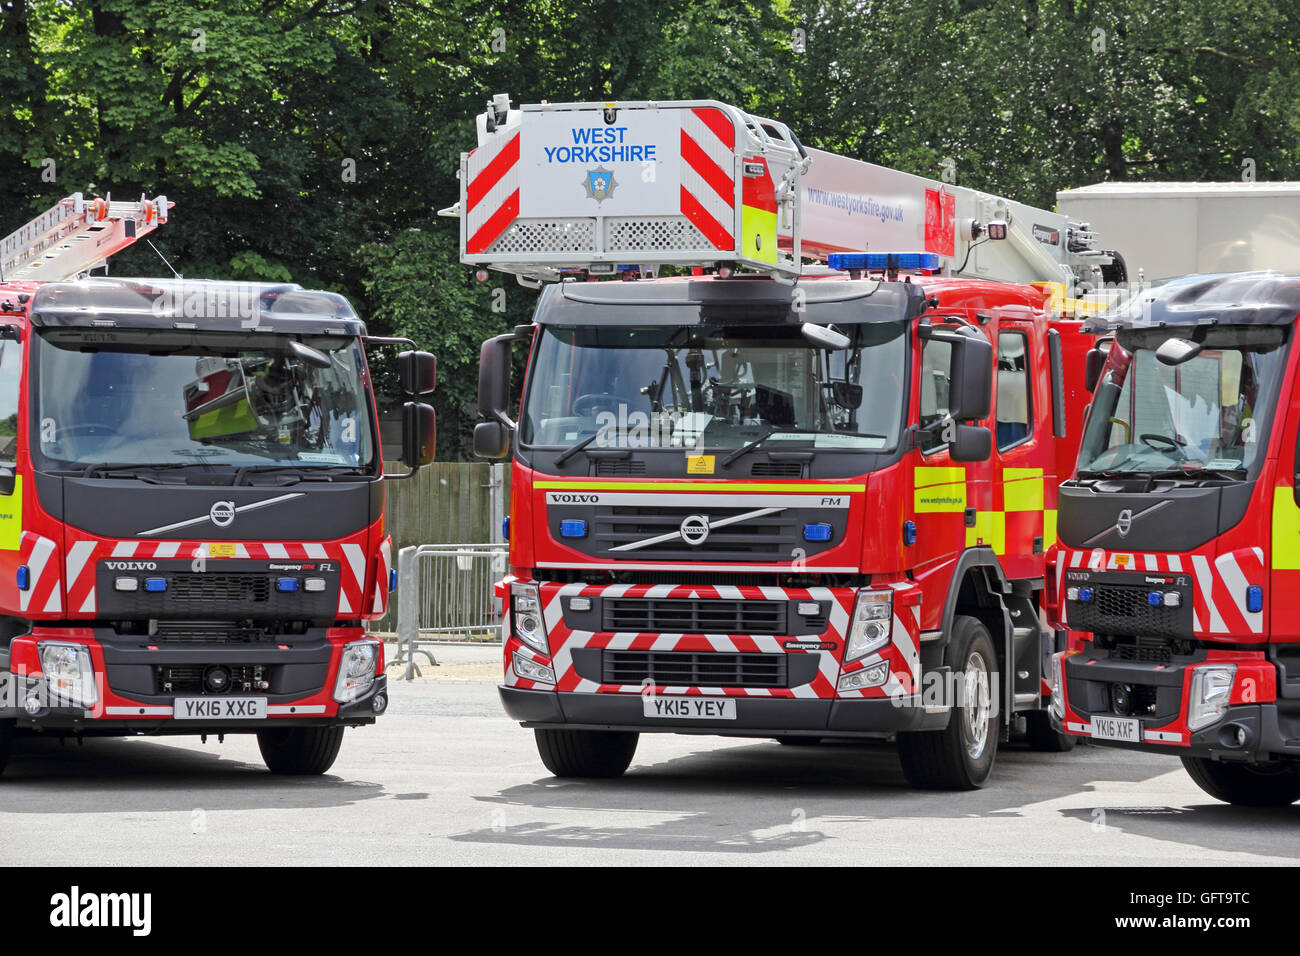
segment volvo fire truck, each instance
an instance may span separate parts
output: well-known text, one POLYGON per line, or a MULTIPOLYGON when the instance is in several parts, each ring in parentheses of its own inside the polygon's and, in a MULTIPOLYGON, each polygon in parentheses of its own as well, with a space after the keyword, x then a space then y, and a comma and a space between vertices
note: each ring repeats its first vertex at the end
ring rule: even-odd
POLYGON ((999 741, 1023 726, 1041 748, 1065 747, 1046 719, 1048 663, 1062 636, 1045 626, 1044 584, 1055 535, 1057 476, 1067 474, 1077 446, 1085 337, 1051 309, 1052 294, 1069 301, 1116 264, 1080 223, 1009 200, 804 147, 786 125, 716 101, 512 105, 500 95, 477 120, 478 148, 462 157, 459 214, 462 262, 542 288, 532 324, 483 343, 475 450, 486 458, 514 454, 508 532, 512 573, 499 587, 505 606, 503 703, 509 715, 534 731, 542 762, 557 776, 619 776, 631 763, 640 733, 714 734, 810 745, 829 738, 896 738, 906 776, 916 786, 969 790, 988 779, 999 741), (515 345, 529 348, 519 411, 510 405, 509 370, 515 345))
POLYGON ((1300 390, 1292 348, 1300 306, 1300 278, 1275 272, 1187 276, 1140 291, 1120 308, 1088 320, 1098 346, 1088 355, 1087 385, 1095 390, 1074 476, 1060 488, 1058 584, 1065 623, 1091 639, 1054 657, 1052 721, 1066 733, 1109 745, 1178 755, 1192 779, 1211 796, 1238 805, 1284 805, 1300 798, 1300 412, 1300 390))
MULTIPOLYGON (((17 733, 62 737, 255 734, 266 765, 275 773, 318 774, 332 766, 346 727, 372 723, 387 705, 382 646, 364 632, 363 622, 384 614, 390 589, 391 540, 385 532, 383 469, 364 324, 342 296, 286 284, 89 277, 89 270, 169 220, 170 204, 164 197, 128 202, 84 198, 77 193, 0 242, 0 627, 0 770, 17 733)), ((412 400, 404 405, 404 461, 413 468, 431 459, 434 410, 412 400)), ((408 349, 398 359, 399 378, 412 397, 433 389, 433 356, 408 349)))

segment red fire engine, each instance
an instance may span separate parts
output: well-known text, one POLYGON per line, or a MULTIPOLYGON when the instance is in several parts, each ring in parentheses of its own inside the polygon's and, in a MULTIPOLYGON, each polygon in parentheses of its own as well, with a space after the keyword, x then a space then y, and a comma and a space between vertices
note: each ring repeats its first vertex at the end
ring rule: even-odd
POLYGON ((1218 799, 1245 805, 1289 804, 1300 797, 1300 452, 1300 393, 1291 349, 1300 302, 1300 278, 1257 272, 1185 277, 1139 292, 1120 310, 1095 317, 1088 329, 1100 337, 1088 360, 1088 386, 1095 388, 1074 477, 1061 487, 1058 585, 1065 621, 1091 639, 1054 660, 1052 722, 1067 733, 1111 745, 1179 755, 1195 783, 1218 799))
MULTIPOLYGON (((343 297, 294 285, 86 277, 87 270, 168 220, 167 199, 120 202, 85 200, 78 193, 0 242, 0 691, 0 770, 16 733, 83 736, 255 733, 269 769, 283 773, 323 773, 335 760, 345 727, 371 723, 387 706, 382 649, 361 623, 385 613, 390 587, 391 540, 384 532, 383 471, 363 324, 343 297)), ((407 402, 404 461, 416 467, 433 456, 433 410, 427 405, 407 402)), ((399 357, 399 377, 410 395, 433 389, 433 356, 409 350, 399 357)))
POLYGON ((556 775, 618 776, 630 765, 640 732, 763 737, 800 745, 831 738, 896 737, 906 776, 916 785, 964 790, 988 779, 999 740, 1025 725, 1037 747, 1065 747, 1046 719, 1048 662, 1065 635, 1045 627, 1044 584, 1055 536, 1057 476, 1067 474, 1077 446, 1085 337, 1051 310, 1049 285, 1069 296, 1098 271, 1123 268, 1117 257, 1096 250, 1085 225, 997 197, 804 148, 786 126, 715 101, 538 105, 515 110, 500 96, 478 120, 479 147, 462 158, 461 233, 463 262, 543 288, 533 324, 483 344, 475 450, 485 457, 514 456, 509 530, 511 574, 500 586, 506 606, 503 701, 508 714, 534 730, 543 762, 556 775), (530 350, 518 416, 509 405, 511 349, 522 341, 530 350), (654 279, 663 265, 691 273, 654 279))

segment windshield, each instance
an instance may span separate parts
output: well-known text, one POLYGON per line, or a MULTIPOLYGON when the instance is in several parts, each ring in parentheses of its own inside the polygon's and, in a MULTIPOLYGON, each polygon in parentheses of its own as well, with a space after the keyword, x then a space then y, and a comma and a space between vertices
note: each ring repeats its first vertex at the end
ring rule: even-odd
POLYGON ((1155 351, 1170 332, 1120 334, 1119 342, 1130 354, 1099 384, 1078 459, 1080 478, 1105 473, 1217 474, 1225 478, 1244 478, 1264 457, 1269 420, 1285 358, 1286 328, 1258 327, 1250 329, 1212 331, 1206 335, 1203 349, 1191 359, 1173 367, 1157 360, 1155 351))
POLYGON ((328 367, 318 367, 294 351, 289 336, 259 333, 252 348, 248 334, 175 332, 166 330, 100 332, 81 329, 46 330, 36 341, 38 378, 34 417, 38 458, 45 468, 73 469, 91 466, 203 464, 221 466, 368 467, 375 451, 365 390, 364 354, 354 339, 320 336, 307 337, 303 343, 328 360, 328 367))
POLYGON ((816 448, 883 450, 897 445, 905 390, 906 322, 885 322, 841 327, 853 345, 837 352, 811 347, 795 327, 709 325, 649 327, 603 326, 578 328, 543 326, 520 423, 522 442, 532 446, 566 447, 594 436, 592 447, 736 448, 763 437, 765 448, 795 443, 816 448))

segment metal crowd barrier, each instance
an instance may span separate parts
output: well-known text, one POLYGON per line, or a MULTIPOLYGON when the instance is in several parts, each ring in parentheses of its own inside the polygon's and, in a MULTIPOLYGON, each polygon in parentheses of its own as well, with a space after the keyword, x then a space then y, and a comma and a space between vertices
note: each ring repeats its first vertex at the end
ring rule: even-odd
POLYGON ((501 644, 502 602, 495 596, 493 584, 504 576, 507 565, 508 546, 504 543, 486 544, 427 544, 402 548, 398 553, 397 634, 398 655, 387 666, 405 664, 405 679, 410 680, 419 672, 415 657, 422 654, 433 667, 438 663, 430 647, 441 644, 462 644, 473 640, 477 643, 501 644))

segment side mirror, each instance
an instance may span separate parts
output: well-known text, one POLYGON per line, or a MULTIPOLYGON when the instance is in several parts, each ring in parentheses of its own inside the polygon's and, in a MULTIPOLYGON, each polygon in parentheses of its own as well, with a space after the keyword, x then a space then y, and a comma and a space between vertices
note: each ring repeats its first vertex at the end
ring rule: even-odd
POLYGON ((12 496, 16 483, 14 466, 8 465, 0 465, 0 496, 12 496))
POLYGON ((1107 358, 1107 352, 1098 347, 1094 347, 1087 352, 1085 363, 1085 387, 1089 393, 1094 392, 1099 381, 1107 358))
POLYGON ((479 412, 484 418, 499 419, 505 415, 509 402, 512 344, 516 336, 512 332, 485 341, 481 346, 478 391, 479 412))
POLYGON ((992 437, 990 429, 980 426, 956 424, 955 433, 948 449, 949 457, 953 462, 973 463, 986 461, 990 458, 992 450, 992 437))
POLYGON ((1192 359, 1202 351, 1203 347, 1201 343, 1184 338, 1172 337, 1164 341, 1156 351, 1156 357, 1158 361, 1167 366, 1178 366, 1192 359))
POLYGON ((403 406, 403 448, 402 461, 413 471, 424 465, 430 464, 434 460, 436 448, 436 412, 429 404, 409 402, 403 406))
POLYGON ((289 350, 291 354, 305 364, 317 368, 330 368, 332 364, 331 357, 319 350, 300 342, 290 340, 289 345, 289 350))
POLYGON ((408 395, 424 395, 433 392, 436 387, 436 359, 431 353, 420 351, 407 351, 399 353, 397 362, 400 385, 408 395))
POLYGON ((951 418, 960 421, 982 420, 990 414, 992 383, 993 352, 991 343, 981 335, 962 335, 953 337, 950 370, 950 392, 949 405, 951 418))
POLYGON ((497 459, 505 458, 508 453, 510 434, 508 429, 498 420, 493 420, 478 423, 475 427, 473 435, 473 450, 475 455, 482 458, 497 459))

